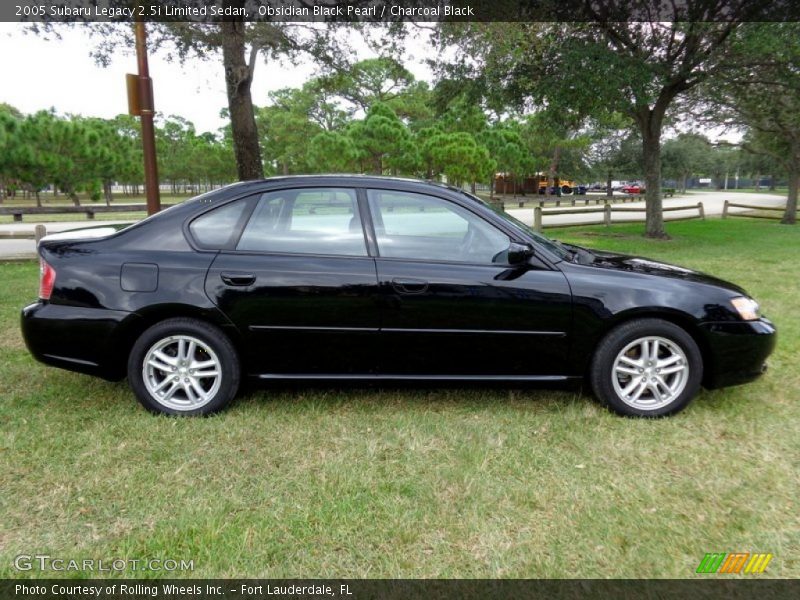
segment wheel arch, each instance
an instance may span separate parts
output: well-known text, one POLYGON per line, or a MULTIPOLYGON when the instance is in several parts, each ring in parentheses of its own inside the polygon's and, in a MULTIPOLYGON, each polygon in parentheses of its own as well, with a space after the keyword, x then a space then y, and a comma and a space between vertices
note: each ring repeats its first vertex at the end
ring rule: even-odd
POLYGON ((116 352, 113 369, 120 374, 120 378, 124 376, 128 357, 136 341, 147 329, 160 322, 174 318, 190 318, 213 325, 221 329, 227 336, 240 356, 242 347, 240 333, 233 323, 218 309, 211 309, 177 303, 170 303, 150 306, 132 313, 136 316, 123 326, 115 342, 116 352))
POLYGON ((704 386, 711 376, 710 367, 713 363, 710 356, 711 350, 706 339, 703 335, 696 319, 691 315, 679 310, 662 307, 642 307, 627 310, 616 314, 604 324, 597 337, 591 353, 587 360, 584 375, 588 374, 595 351, 600 342, 613 330, 625 323, 640 319, 654 318, 669 322, 686 331, 698 346, 703 364, 703 384, 704 386))

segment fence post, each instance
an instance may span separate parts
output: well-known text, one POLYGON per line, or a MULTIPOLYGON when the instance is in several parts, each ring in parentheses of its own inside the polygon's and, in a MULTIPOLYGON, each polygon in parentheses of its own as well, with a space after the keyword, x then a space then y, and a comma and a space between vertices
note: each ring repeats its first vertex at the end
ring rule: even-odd
POLYGON ((534 208, 534 230, 538 232, 542 232, 542 210, 541 205, 534 208))
POLYGON ((728 200, 724 201, 722 216, 723 219, 728 217, 728 201, 726 201, 728 200))
POLYGON ((607 203, 604 206, 604 222, 605 226, 610 226, 611 222, 611 205, 607 203))
POLYGON ((699 215, 702 220, 705 220, 704 206, 702 202, 698 202, 697 206, 699 211, 699 215))
POLYGON ((46 229, 45 225, 41 224, 37 224, 34 229, 34 237, 37 247, 39 242, 46 234, 46 229))

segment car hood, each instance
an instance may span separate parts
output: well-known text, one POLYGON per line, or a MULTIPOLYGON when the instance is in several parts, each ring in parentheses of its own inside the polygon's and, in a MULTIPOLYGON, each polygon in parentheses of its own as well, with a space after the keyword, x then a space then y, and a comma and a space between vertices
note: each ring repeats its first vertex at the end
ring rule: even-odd
POLYGON ((618 254, 593 250, 594 259, 590 266, 598 268, 611 269, 677 279, 719 287, 741 294, 746 295, 745 290, 735 284, 704 273, 683 267, 641 257, 618 254))

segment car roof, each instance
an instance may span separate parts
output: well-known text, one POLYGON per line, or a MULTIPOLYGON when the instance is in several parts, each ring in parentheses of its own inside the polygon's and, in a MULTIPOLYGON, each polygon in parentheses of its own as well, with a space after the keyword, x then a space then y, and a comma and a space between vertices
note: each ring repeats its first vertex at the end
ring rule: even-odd
POLYGON ((353 183, 367 183, 371 182, 380 183, 394 182, 399 183, 430 185, 455 191, 463 191, 459 188, 436 180, 391 176, 359 174, 327 173, 325 174, 311 174, 283 175, 270 177, 259 180, 254 180, 231 185, 262 183, 277 183, 282 181, 319 180, 344 180, 353 183))

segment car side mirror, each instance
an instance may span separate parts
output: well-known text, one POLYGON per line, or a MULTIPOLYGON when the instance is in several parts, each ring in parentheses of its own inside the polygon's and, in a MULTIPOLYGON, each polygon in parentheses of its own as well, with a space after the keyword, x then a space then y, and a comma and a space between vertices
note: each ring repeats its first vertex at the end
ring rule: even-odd
POLYGON ((534 248, 528 244, 524 244, 513 242, 511 242, 507 252, 507 256, 508 264, 513 265, 519 265, 525 263, 534 255, 534 248))

